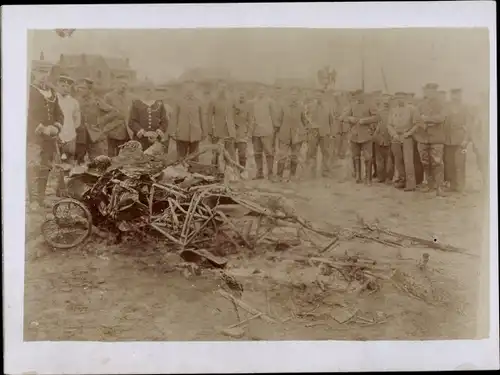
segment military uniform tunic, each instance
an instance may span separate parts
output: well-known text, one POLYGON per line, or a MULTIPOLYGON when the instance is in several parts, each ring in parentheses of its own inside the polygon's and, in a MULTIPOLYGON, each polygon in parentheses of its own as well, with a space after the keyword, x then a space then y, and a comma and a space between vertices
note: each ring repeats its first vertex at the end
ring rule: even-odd
POLYGON ((351 123, 350 134, 350 141, 356 143, 363 143, 367 142, 372 141, 375 128, 375 125, 377 121, 377 113, 376 109, 372 106, 366 103, 357 103, 350 106, 346 111, 347 112, 343 115, 348 117, 352 117, 357 120, 365 120, 365 123, 351 123))

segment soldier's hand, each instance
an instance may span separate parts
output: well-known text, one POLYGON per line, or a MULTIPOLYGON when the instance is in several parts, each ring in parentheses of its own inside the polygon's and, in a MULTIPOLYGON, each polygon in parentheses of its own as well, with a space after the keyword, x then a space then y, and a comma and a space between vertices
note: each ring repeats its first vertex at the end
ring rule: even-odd
POLYGON ((52 137, 56 136, 59 132, 58 128, 56 126, 50 125, 45 128, 46 133, 45 134, 52 137))

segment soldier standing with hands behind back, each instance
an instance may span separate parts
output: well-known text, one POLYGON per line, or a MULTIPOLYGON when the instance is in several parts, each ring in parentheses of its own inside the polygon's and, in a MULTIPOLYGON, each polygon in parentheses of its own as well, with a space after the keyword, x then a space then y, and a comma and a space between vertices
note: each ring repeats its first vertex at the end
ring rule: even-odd
POLYGON ((438 95, 437 90, 439 86, 434 83, 428 83, 424 88, 424 97, 417 109, 417 114, 415 117, 415 124, 411 132, 418 143, 418 149, 424 172, 424 178, 427 182, 427 186, 423 186, 422 190, 425 192, 432 190, 435 186, 438 196, 446 195, 443 190, 444 176, 444 171, 443 156, 445 139, 444 124, 446 118, 444 109, 438 95))
POLYGON ((416 118, 414 109, 405 103, 405 93, 399 92, 395 94, 396 103, 389 112, 388 119, 388 130, 391 137, 391 149, 394 156, 395 165, 398 175, 398 179, 395 184, 395 187, 407 191, 414 191, 416 188, 416 183, 414 163, 414 152, 413 129, 416 118))
POLYGON ((359 90, 354 93, 354 103, 344 112, 343 117, 350 125, 350 138, 351 152, 353 160, 356 179, 356 183, 362 183, 361 164, 361 156, 363 156, 365 167, 365 183, 371 186, 372 178, 373 139, 374 127, 378 121, 378 116, 375 108, 365 101, 362 90, 359 90))
POLYGON ((111 157, 117 156, 121 145, 125 144, 130 138, 129 130, 127 127, 132 100, 128 92, 128 78, 125 76, 117 76, 117 88, 104 96, 104 102, 109 105, 114 109, 118 111, 116 117, 111 121, 104 125, 103 132, 107 135, 108 143, 108 156, 111 157))
POLYGON ((451 97, 451 101, 447 107, 447 114, 445 124, 445 128, 446 136, 444 150, 444 163, 445 173, 450 184, 450 191, 462 192, 465 186, 466 166, 466 152, 467 146, 470 140, 469 127, 472 120, 471 115, 467 108, 462 102, 462 89, 453 89, 450 91, 451 97))
POLYGON ((307 135, 307 123, 305 117, 304 111, 299 101, 298 90, 293 87, 291 94, 290 102, 284 106, 277 120, 277 135, 279 143, 279 150, 277 178, 282 181, 287 160, 290 159, 290 180, 296 179, 297 175, 298 159, 301 148, 303 143, 306 139, 307 135))

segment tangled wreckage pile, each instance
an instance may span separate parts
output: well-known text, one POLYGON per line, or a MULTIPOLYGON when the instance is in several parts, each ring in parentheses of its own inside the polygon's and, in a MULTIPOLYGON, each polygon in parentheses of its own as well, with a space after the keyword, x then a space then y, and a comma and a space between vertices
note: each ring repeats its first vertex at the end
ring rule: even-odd
MULTIPOLYGON (((429 253, 425 253, 416 268, 409 271, 354 254, 339 254, 333 250, 340 242, 358 240, 378 243, 395 248, 422 247, 468 254, 463 249, 389 231, 376 224, 369 225, 361 221, 356 229, 335 228, 323 229, 299 216, 291 203, 281 195, 264 193, 255 187, 250 191, 238 183, 241 169, 220 146, 212 146, 183 160, 173 162, 143 153, 139 146, 132 141, 123 148, 118 157, 111 160, 105 157, 97 158, 86 170, 72 175, 68 181, 68 198, 63 199, 54 205, 53 216, 44 225, 44 235, 50 246, 58 248, 74 247, 84 242, 93 231, 104 231, 115 234, 118 241, 129 235, 139 238, 146 236, 159 240, 166 252, 176 252, 182 257, 191 273, 198 273, 205 268, 225 269, 228 262, 226 255, 244 251, 251 254, 263 248, 274 250, 272 256, 279 258, 285 249, 288 257, 300 270, 301 266, 317 270, 311 282, 323 292, 342 284, 341 289, 370 294, 378 292, 384 283, 389 283, 408 295, 431 304, 442 302, 443 296, 436 291, 426 273, 430 257, 429 253), (195 162, 203 152, 220 152, 225 162, 224 170, 195 162), (84 233, 70 244, 61 245, 51 233, 57 232, 59 236, 67 230, 72 231, 80 225, 85 226, 84 233), (83 210, 87 225, 66 210, 60 208, 73 204, 83 210), (50 225, 58 230, 47 230, 50 225)), ((237 313, 239 307, 270 322, 275 320, 242 300, 243 285, 223 270, 221 280, 225 290, 219 291, 222 296, 232 302, 237 313)), ((353 316, 349 312, 345 321, 353 316)))

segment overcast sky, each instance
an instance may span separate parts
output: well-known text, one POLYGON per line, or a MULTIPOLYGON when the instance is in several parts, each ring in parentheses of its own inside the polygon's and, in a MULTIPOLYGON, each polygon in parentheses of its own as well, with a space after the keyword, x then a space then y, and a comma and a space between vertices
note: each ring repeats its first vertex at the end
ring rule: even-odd
POLYGON ((179 76, 185 69, 193 67, 225 67, 237 78, 272 82, 276 78, 304 78, 314 76, 319 67, 329 64, 336 68, 338 75, 337 86, 340 90, 361 88, 361 54, 363 49, 365 57, 365 90, 383 89, 381 69, 385 70, 389 91, 419 91, 423 83, 431 81, 439 83, 445 90, 458 85, 471 92, 489 89, 489 45, 487 29, 374 29, 370 30, 342 29, 262 29, 230 29, 94 30, 77 29, 71 38, 62 39, 52 30, 36 31, 30 34, 29 56, 36 59, 42 50, 47 60, 56 61, 61 53, 74 53, 101 54, 105 56, 129 57, 132 67, 137 70, 139 77, 147 76, 156 81, 162 81, 179 76), (364 37, 364 49, 360 48, 364 37))

